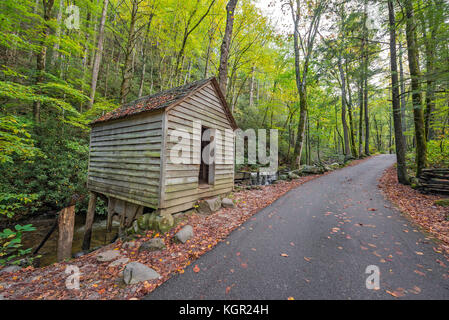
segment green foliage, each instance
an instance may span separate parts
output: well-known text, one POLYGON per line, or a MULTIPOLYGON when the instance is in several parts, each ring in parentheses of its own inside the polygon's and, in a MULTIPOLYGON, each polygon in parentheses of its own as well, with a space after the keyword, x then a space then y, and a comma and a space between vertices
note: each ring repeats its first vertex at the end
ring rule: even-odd
POLYGON ((31 165, 25 161, 16 160, 14 164, 5 164, 2 169, 3 174, 0 178, 0 191, 6 194, 34 194, 32 206, 11 208, 22 215, 39 211, 60 210, 73 194, 86 195, 87 164, 88 154, 88 140, 82 130, 69 127, 55 120, 51 120, 36 126, 35 131, 39 133, 37 140, 37 144, 44 157, 41 157, 31 165))
POLYGON ((26 249, 22 249, 22 237, 24 232, 28 232, 36 230, 31 224, 22 226, 17 224, 13 230, 9 229, 4 229, 0 234, 0 266, 3 266, 7 264, 18 264, 19 262, 18 258, 19 258, 28 254, 31 252, 31 248, 26 249))
POLYGON ((428 142, 427 147, 428 157, 428 161, 430 166, 441 167, 449 167, 449 137, 446 137, 440 140, 432 140, 428 142))
POLYGON ((0 116, 0 164, 8 162, 9 163, 13 163, 13 156, 14 156, 22 160, 34 158, 38 154, 40 155, 39 149, 35 148, 35 141, 32 139, 28 129, 30 123, 26 119, 10 115, 6 116, 0 116))

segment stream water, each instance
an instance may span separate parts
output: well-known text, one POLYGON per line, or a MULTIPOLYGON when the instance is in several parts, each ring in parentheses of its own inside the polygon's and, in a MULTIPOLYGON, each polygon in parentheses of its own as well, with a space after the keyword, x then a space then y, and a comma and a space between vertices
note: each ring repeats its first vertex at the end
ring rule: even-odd
MULTIPOLYGON (((36 229, 36 231, 25 233, 23 236, 22 243, 24 248, 36 248, 51 228, 54 222, 54 218, 50 219, 41 219, 37 218, 28 221, 22 224, 32 224, 36 229)), ((102 219, 99 219, 94 222, 92 229, 91 248, 105 245, 110 243, 114 238, 118 232, 118 222, 114 222, 112 231, 109 234, 106 230, 106 218, 102 219)), ((38 255, 41 255, 40 262, 41 267, 49 265, 57 261, 57 248, 58 230, 56 229, 51 236, 40 250, 38 255)), ((75 215, 75 222, 74 235, 72 249, 72 254, 74 254, 82 251, 81 247, 83 239, 85 216, 79 215, 75 215)))

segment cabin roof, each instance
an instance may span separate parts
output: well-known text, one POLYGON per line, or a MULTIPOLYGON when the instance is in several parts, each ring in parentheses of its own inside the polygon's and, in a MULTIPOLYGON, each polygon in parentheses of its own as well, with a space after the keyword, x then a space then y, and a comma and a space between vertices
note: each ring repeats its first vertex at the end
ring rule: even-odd
POLYGON ((231 125, 234 130, 238 128, 223 94, 215 77, 204 79, 181 86, 143 97, 126 104, 110 112, 91 122, 91 125, 124 118, 146 112, 164 109, 170 106, 176 105, 192 94, 199 90, 209 83, 210 83, 214 86, 227 114, 231 125))

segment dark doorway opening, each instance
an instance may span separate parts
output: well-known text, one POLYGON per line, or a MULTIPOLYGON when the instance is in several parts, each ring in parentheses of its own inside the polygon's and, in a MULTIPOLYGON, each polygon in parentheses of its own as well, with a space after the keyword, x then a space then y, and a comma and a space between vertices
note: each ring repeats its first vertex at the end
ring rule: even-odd
POLYGON ((201 158, 199 174, 199 186, 202 187, 207 187, 209 184, 209 174, 210 168, 209 164, 205 163, 203 156, 205 149, 209 143, 209 141, 203 141, 204 133, 209 129, 205 127, 201 127, 201 158))

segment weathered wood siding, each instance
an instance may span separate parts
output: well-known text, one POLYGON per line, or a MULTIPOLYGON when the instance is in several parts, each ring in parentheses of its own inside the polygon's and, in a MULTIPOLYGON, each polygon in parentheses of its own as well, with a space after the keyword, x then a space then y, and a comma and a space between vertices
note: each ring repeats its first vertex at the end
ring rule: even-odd
MULTIPOLYGON (((233 129, 213 86, 209 84, 171 109, 167 110, 164 128, 166 135, 166 140, 164 144, 164 164, 162 170, 162 187, 160 208, 162 213, 174 213, 192 208, 198 199, 219 195, 232 191, 234 171, 234 141, 232 137, 225 138, 225 129, 233 129), (222 152, 228 158, 228 163, 216 163, 214 172, 215 178, 214 184, 207 188, 199 188, 198 178, 200 164, 174 164, 170 159, 170 153, 176 142, 170 142, 170 131, 175 130, 184 130, 192 134, 194 120, 200 120, 203 126, 220 131, 222 137, 228 141, 226 145, 217 139, 217 148, 221 148, 222 152)), ((191 151, 190 160, 200 159, 200 152, 194 152, 193 141, 190 145, 191 151)))
POLYGON ((160 194, 161 158, 163 111, 98 124, 92 127, 90 149, 88 185, 89 190, 133 203, 153 208, 158 208, 160 194))

